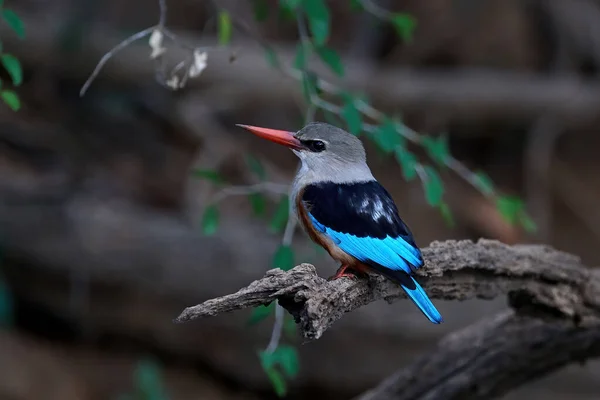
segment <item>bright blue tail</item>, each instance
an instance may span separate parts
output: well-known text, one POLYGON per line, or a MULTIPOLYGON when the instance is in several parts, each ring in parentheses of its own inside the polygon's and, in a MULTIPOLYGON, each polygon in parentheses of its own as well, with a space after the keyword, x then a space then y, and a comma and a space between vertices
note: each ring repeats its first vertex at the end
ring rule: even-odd
POLYGON ((443 320, 441 315, 435 307, 427 295, 424 290, 412 276, 409 276, 413 283, 415 287, 411 289, 403 284, 400 285, 405 291, 409 297, 432 323, 438 324, 442 322, 443 320))

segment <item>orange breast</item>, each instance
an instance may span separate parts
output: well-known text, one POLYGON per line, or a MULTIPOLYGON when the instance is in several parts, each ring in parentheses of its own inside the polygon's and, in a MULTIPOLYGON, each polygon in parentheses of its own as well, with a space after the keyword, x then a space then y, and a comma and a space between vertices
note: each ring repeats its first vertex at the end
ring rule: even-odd
POLYGON ((298 218, 307 234, 308 234, 312 241, 323 247, 330 255, 334 259, 345 265, 354 266, 358 269, 364 265, 357 260, 357 259, 341 250, 329 237, 315 229, 308 215, 308 211, 302 199, 303 190, 300 190, 295 200, 296 202, 296 207, 298 218))

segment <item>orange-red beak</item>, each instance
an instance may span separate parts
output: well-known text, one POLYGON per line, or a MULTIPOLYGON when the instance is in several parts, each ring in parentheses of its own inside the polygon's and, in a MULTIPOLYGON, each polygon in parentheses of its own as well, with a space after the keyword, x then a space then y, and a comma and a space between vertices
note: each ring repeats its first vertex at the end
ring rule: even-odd
POLYGON ((260 137, 271 141, 288 147, 294 149, 299 150, 304 148, 303 144, 299 140, 293 136, 293 132, 287 132, 289 131, 271 129, 239 124, 235 124, 238 126, 248 130, 249 131, 260 137))

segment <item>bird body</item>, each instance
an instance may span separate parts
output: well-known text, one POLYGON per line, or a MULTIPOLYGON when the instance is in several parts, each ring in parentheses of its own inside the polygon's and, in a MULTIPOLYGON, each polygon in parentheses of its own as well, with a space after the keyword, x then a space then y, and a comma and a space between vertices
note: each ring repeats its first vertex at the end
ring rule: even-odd
POLYGON ((432 323, 442 323, 442 317, 419 284, 411 275, 415 269, 423 265, 423 258, 410 230, 400 217, 395 203, 389 193, 373 176, 367 164, 364 148, 359 139, 343 130, 324 123, 311 123, 296 133, 239 125, 258 135, 289 147, 302 161, 293 183, 291 195, 293 209, 299 221, 310 238, 325 249, 332 258, 340 262, 341 266, 333 279, 349 275, 347 269, 360 273, 375 272, 399 284, 411 299, 432 323))

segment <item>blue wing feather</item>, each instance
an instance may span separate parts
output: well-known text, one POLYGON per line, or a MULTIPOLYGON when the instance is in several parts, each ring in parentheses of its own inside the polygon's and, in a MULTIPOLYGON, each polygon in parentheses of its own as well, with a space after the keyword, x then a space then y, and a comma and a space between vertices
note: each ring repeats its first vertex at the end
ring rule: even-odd
POLYGON ((400 237, 394 238, 388 236, 383 239, 368 237, 358 237, 351 234, 338 232, 319 222, 312 214, 308 213, 314 227, 332 240, 340 249, 367 264, 376 264, 391 272, 385 275, 390 275, 397 279, 401 286, 411 299, 431 322, 438 324, 442 321, 442 317, 430 300, 424 290, 411 275, 411 264, 416 268, 423 264, 418 248, 413 247, 400 237))
POLYGON ((416 268, 422 265, 422 261, 419 250, 409 244, 401 237, 393 238, 388 236, 383 239, 368 237, 358 237, 351 234, 338 232, 322 224, 310 213, 309 213, 313 226, 319 231, 326 234, 332 240, 344 251, 361 261, 366 262, 371 261, 393 270, 402 270, 407 273, 411 273, 410 263, 416 268))

